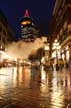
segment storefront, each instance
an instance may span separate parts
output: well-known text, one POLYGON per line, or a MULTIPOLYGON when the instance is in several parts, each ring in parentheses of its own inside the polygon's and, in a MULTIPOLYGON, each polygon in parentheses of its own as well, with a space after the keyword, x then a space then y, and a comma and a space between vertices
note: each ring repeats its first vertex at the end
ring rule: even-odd
POLYGON ((67 62, 69 59, 69 49, 68 45, 64 47, 61 52, 61 56, 64 61, 64 58, 67 62))
POLYGON ((58 58, 59 60, 61 57, 61 55, 60 50, 57 50, 57 54, 56 55, 56 50, 52 52, 52 59, 54 59, 54 64, 56 64, 58 58))

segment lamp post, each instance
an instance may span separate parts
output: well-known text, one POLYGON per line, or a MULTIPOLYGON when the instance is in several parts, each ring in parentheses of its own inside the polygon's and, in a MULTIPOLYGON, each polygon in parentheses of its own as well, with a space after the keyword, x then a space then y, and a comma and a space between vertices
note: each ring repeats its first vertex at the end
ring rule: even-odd
POLYGON ((45 67, 49 68, 50 66, 49 53, 49 43, 45 43, 44 48, 45 54, 44 59, 45 57, 45 67))
POLYGON ((46 43, 44 47, 45 54, 45 58, 49 59, 49 43, 46 43))
POLYGON ((53 44, 53 49, 57 50, 56 51, 56 70, 58 70, 58 51, 60 48, 59 42, 57 40, 57 38, 53 44))

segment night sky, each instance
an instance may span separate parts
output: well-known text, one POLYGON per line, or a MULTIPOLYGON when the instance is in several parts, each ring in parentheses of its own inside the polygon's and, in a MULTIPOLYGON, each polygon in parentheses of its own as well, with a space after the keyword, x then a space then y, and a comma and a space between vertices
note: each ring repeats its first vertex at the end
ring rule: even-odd
POLYGON ((51 20, 52 16, 52 12, 54 7, 55 0, 0 0, 0 8, 4 13, 8 21, 8 22, 12 28, 13 30, 16 34, 16 38, 20 37, 20 26, 19 21, 20 17, 23 17, 26 9, 28 9, 29 13, 29 16, 32 17, 36 24, 37 25, 39 24, 41 26, 41 30, 43 34, 47 34, 48 32, 47 27, 48 29, 48 25, 51 20))

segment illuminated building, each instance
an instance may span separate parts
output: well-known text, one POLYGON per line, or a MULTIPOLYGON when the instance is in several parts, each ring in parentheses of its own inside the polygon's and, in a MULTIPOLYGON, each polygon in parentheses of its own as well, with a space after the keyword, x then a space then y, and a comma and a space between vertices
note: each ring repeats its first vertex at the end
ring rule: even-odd
POLYGON ((61 49, 61 57, 66 60, 69 60, 69 57, 71 57, 71 0, 56 0, 56 1, 53 12, 53 17, 51 27, 53 31, 53 33, 51 34, 54 40, 56 37, 59 43, 60 43, 61 49))
POLYGON ((14 38, 14 34, 11 29, 5 16, 3 12, 0 10, 0 50, 5 50, 5 47, 7 44, 12 42, 14 38))
POLYGON ((28 10, 26 10, 25 13, 24 17, 22 17, 20 21, 21 27, 21 36, 22 40, 26 41, 27 42, 34 41, 38 35, 38 30, 36 29, 36 25, 35 25, 33 20, 29 15, 28 10))

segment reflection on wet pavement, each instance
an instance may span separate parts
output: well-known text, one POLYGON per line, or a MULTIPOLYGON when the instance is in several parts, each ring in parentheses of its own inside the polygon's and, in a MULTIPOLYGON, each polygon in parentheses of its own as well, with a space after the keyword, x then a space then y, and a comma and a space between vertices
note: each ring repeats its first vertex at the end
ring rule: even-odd
POLYGON ((40 71, 35 69, 31 70, 30 68, 26 67, 13 67, 11 68, 4 68, 0 69, 0 108, 70 108, 71 98, 71 72, 67 71, 69 70, 55 71, 44 71, 44 69, 45 68, 41 67, 40 71))

